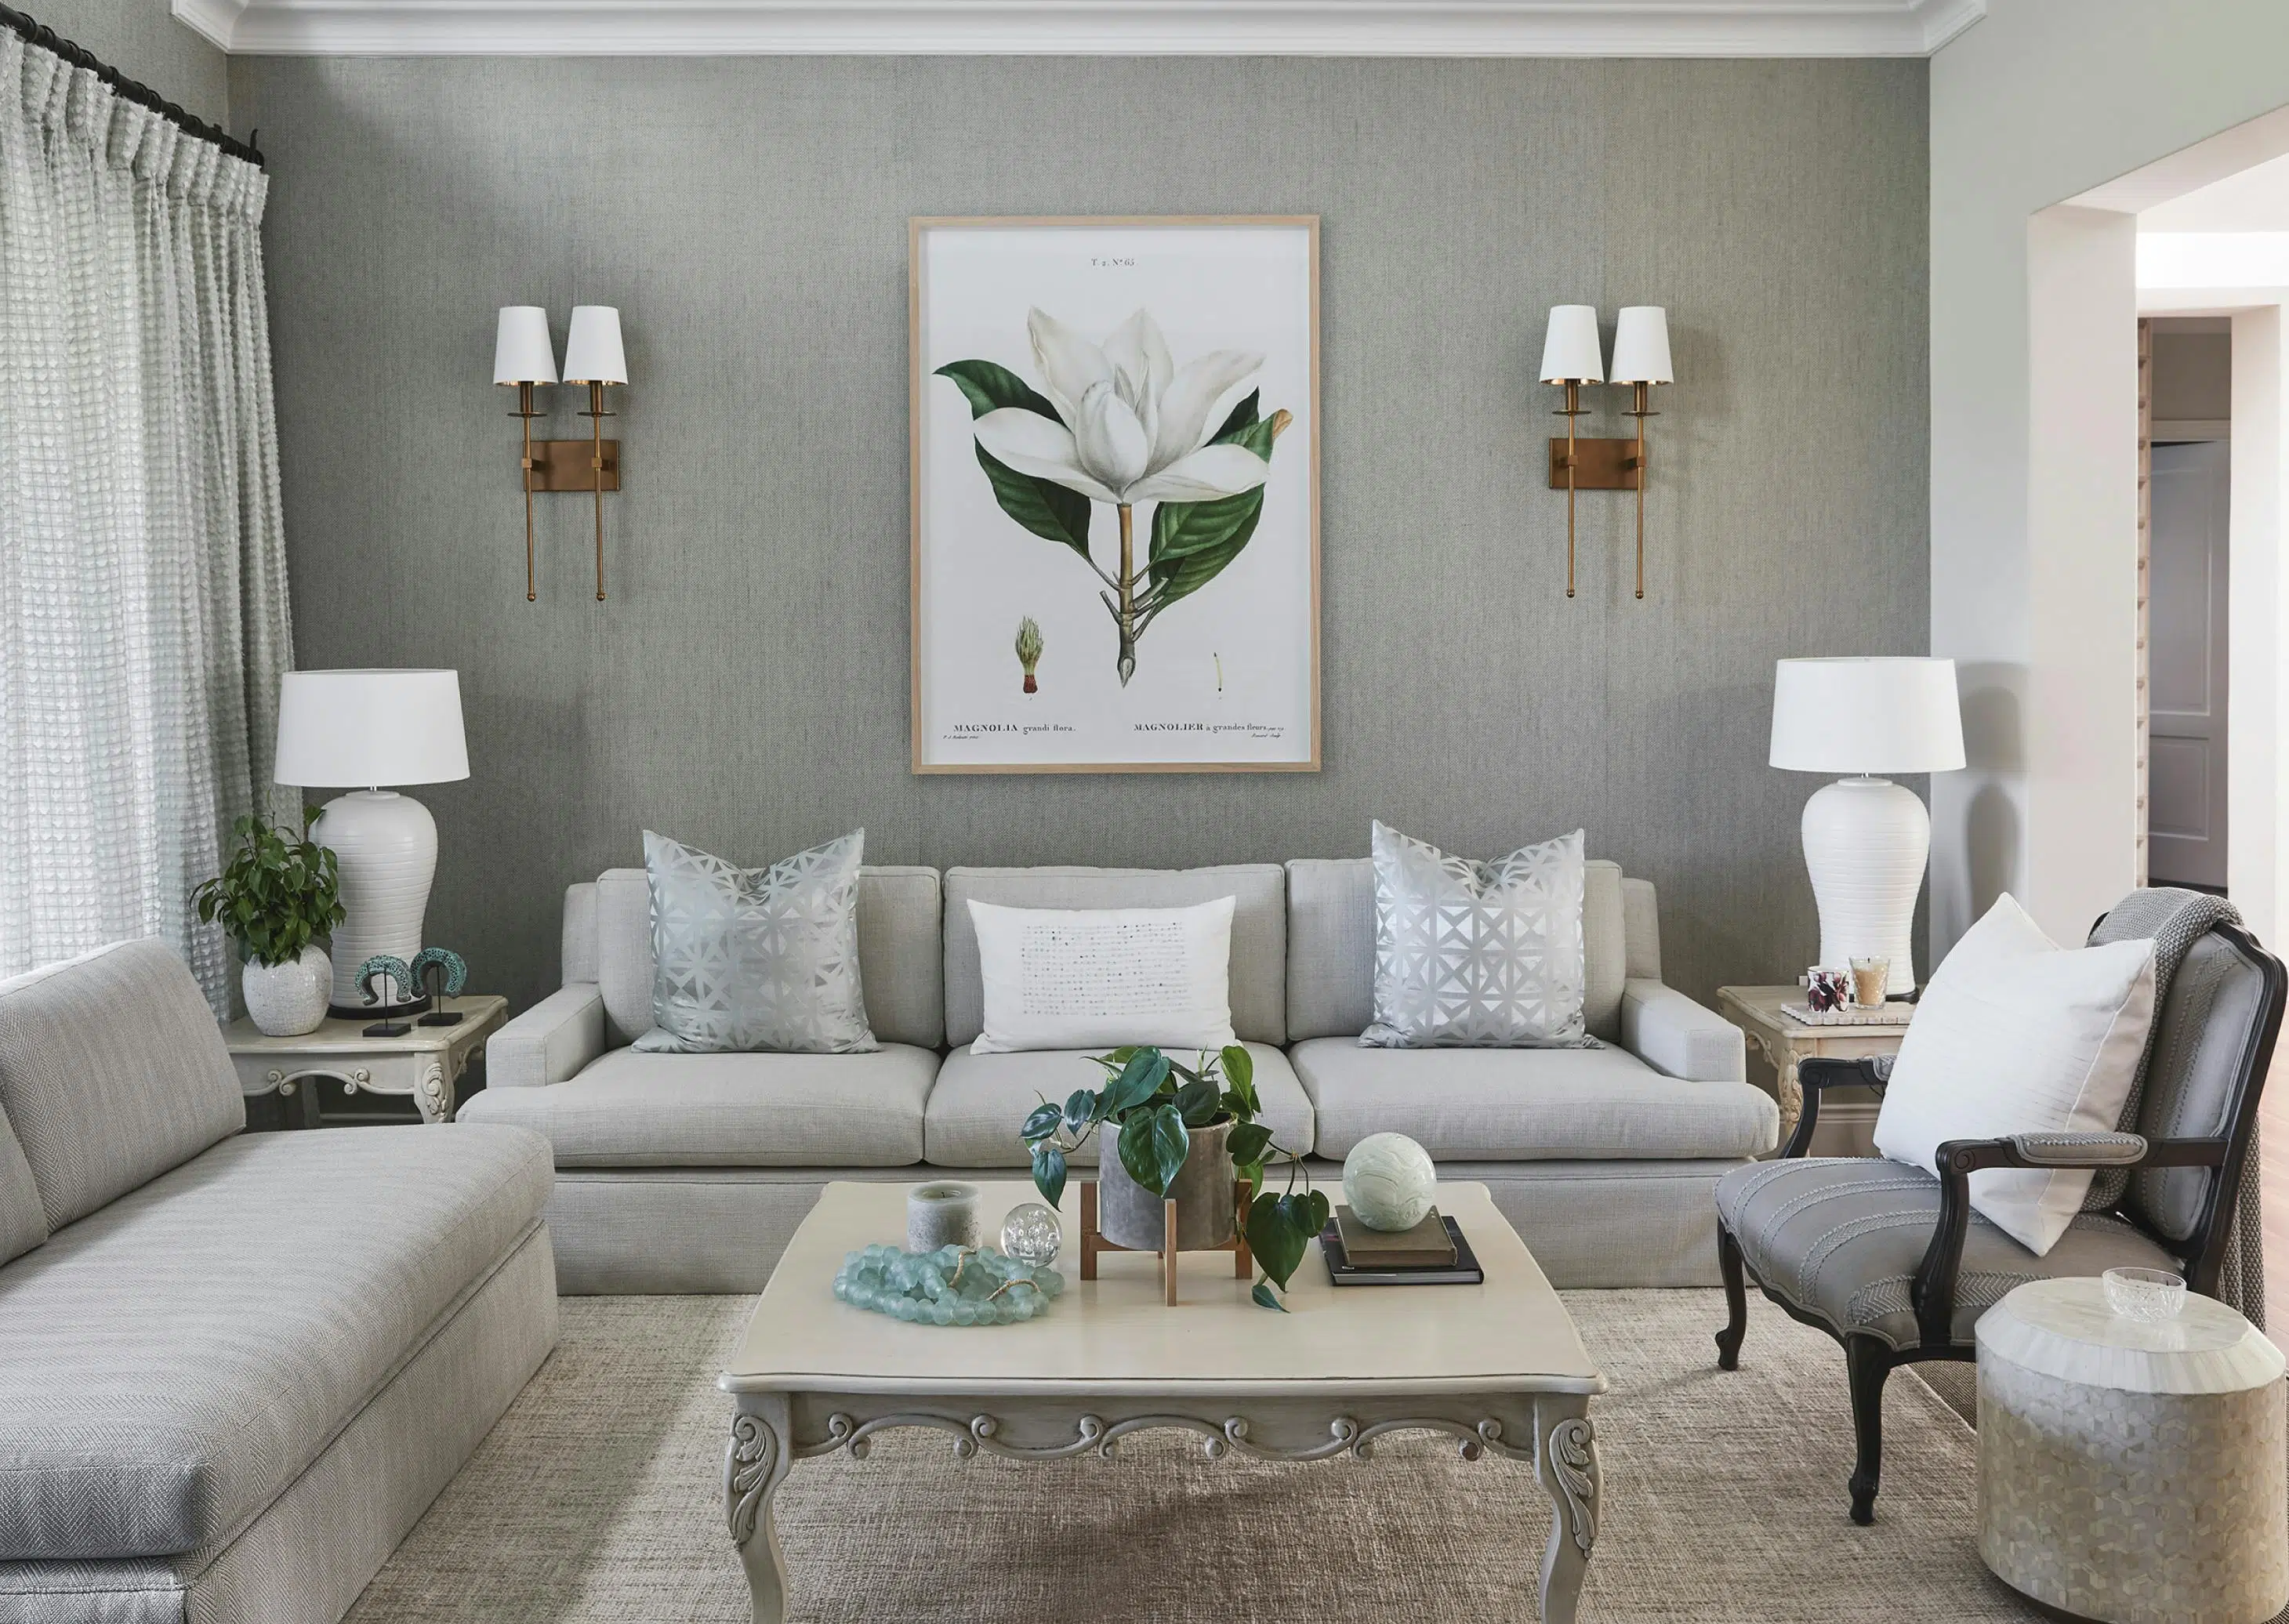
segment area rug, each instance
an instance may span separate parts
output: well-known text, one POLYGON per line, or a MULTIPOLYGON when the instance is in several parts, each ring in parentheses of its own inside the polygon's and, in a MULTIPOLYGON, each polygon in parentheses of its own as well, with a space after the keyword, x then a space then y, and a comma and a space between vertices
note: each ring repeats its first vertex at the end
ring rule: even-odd
MULTIPOLYGON (((1338 1624, 1505 1624, 1536 1617, 1535 1579, 1549 1515, 1529 1464, 1458 1459, 1451 1444, 1427 1437, 1385 1440, 1370 1461, 1296 1465, 1208 1460, 1181 1434, 1130 1438, 1114 1458, 1035 1464, 955 1457, 941 1435, 904 1432, 882 1437, 865 1461, 841 1455, 798 1463, 778 1501, 796 1620, 1213 1624, 1313 1618, 1338 1624)), ((1567 1293, 1566 1299, 1614 1387, 1594 1407, 1605 1475, 1601 1527, 1582 1599, 1583 1620, 1772 1624, 1878 1616, 1894 1624, 2032 1618, 1982 1566, 1974 1546, 1974 1433, 1912 1376, 1895 1375, 1887 1392, 1886 1478, 1874 1527, 1854 1527, 1846 1516, 1852 1438, 1841 1356, 1832 1342, 1756 1301, 1741 1371, 1717 1372, 1710 1333, 1722 1319, 1721 1294, 1700 1290, 1567 1293)), ((712 1381, 750 1306, 733 1298, 567 1298, 562 1343, 541 1372, 377 1577, 350 1616, 355 1624, 421 1624, 481 1618, 506 1624, 746 1624, 748 1601, 717 1496, 730 1405, 712 1381)))

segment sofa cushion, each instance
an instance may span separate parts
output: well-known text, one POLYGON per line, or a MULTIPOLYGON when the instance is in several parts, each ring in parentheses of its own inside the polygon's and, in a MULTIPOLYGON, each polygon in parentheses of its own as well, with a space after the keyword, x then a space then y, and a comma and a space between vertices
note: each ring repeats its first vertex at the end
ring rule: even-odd
POLYGON ((1688 1080, 1665 1077, 1618 1047, 1567 1050, 1364 1048, 1352 1039, 1323 1038, 1299 1044, 1291 1053, 1295 1071, 1314 1110, 1318 1152, 1338 1159, 1371 1133, 1391 1131, 1416 1139, 1435 1158, 1506 1160, 1750 1157, 1770 1151, 1777 1142, 1779 1112, 1769 1095, 1746 1083, 1688 1080))
POLYGON ((21 1146, 51 1230, 60 1229, 243 1128, 243 1097, 214 1016, 186 965, 164 942, 149 938, 119 943, 0 983, 0 1102, 21 1146))
MULTIPOLYGON (((1376 949, 1375 879, 1371 858, 1300 859, 1288 863, 1288 1041, 1358 1034, 1373 1023, 1376 949)), ((1583 1015, 1589 1035, 1617 1042, 1623 983, 1631 971, 1624 931, 1623 878, 1617 864, 1594 858, 1585 864, 1583 929, 1585 970, 1583 1015)), ((1640 906, 1650 912, 1651 886, 1645 886, 1640 906)), ((1658 974, 1657 943, 1652 956, 1658 974)))
POLYGON ((0 1111, 0 1264, 43 1243, 49 1232, 38 1192, 28 1162, 4 1111, 0 1111))
MULTIPOLYGON (((1768 1162, 1727 1174, 1717 1186, 1716 1203, 1722 1223, 1741 1243, 1744 1261, 1759 1281, 1840 1333, 1874 1334, 1899 1349, 1920 1341, 1910 1287, 1938 1219, 1941 1185, 1923 1168, 1877 1158, 1798 1158, 1768 1162)), ((2116 1266, 2180 1270, 2181 1262, 2124 1221, 2097 1214, 2077 1214, 2048 1253, 2038 1257, 1974 1209, 1967 1223, 1952 1321, 1952 1340, 1968 1345, 1980 1315, 2018 1286, 2035 1279, 2095 1275, 2116 1266)))
POLYGON ((546 1143, 527 1134, 476 1126, 408 1126, 244 1136, 227 1141, 53 1235, 44 1246, 0 1269, 0 1559, 135 1557, 175 1554, 230 1538, 319 1455, 445 1316, 538 1222, 553 1183, 546 1143))
MULTIPOLYGON (((1045 1098, 1062 1103, 1076 1088, 1102 1087, 1107 1074, 1089 1059, 1089 1051, 1039 1051, 978 1055, 962 1048, 947 1056, 930 1096, 924 1126, 928 1161, 949 1167, 1024 1167, 1030 1158, 1017 1132, 1026 1115, 1045 1098)), ((1314 1137, 1312 1107, 1285 1054, 1270 1045, 1248 1042, 1260 1106, 1259 1119, 1272 1129, 1275 1143, 1298 1153, 1310 1153, 1314 1137)), ((1076 1165, 1095 1166, 1099 1141, 1095 1134, 1072 1159, 1076 1165)))
POLYGON ((873 1053, 833 1055, 757 1053, 701 1055, 650 1054, 625 1048, 607 1053, 569 1080, 543 1087, 484 1089, 461 1108, 464 1121, 507 1122, 531 1128, 550 1139, 559 1167, 905 1166, 923 1158, 923 1108, 939 1064, 934 1051, 887 1043, 873 1053))
POLYGON ((972 1042, 983 1028, 983 989, 976 935, 967 904, 971 899, 1008 907, 1069 910, 1188 907, 1229 896, 1235 900, 1231 941, 1231 1009, 1233 1029, 1243 1041, 1278 1044, 1287 1041, 1286 880, 1278 864, 1239 864, 1182 871, 1132 870, 1082 867, 954 868, 946 871, 944 956, 945 1040, 956 1048, 972 1042))
MULTIPOLYGON (((944 1039, 940 883, 937 871, 927 867, 872 866, 860 869, 857 911, 861 991, 872 1031, 878 1041, 935 1048, 944 1039)), ((596 936, 594 975, 605 1001, 610 1043, 623 1045, 651 1029, 654 966, 648 875, 641 867, 607 870, 595 883, 593 900, 568 896, 568 914, 593 907, 596 936)), ((580 959, 567 951, 567 974, 580 959)))

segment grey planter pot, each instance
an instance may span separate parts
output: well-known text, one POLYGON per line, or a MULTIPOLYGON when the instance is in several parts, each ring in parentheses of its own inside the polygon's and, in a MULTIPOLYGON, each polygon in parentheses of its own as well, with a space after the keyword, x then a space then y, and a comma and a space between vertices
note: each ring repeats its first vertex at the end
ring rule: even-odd
MULTIPOLYGON (((1179 1250, 1208 1250, 1221 1246, 1232 1238, 1235 1215, 1232 1161, 1226 1144, 1232 1123, 1228 1120, 1208 1127, 1190 1130, 1190 1150, 1170 1194, 1177 1204, 1179 1250)), ((1158 1192, 1138 1186, 1118 1158, 1117 1128, 1109 1124, 1100 1130, 1101 1148, 1098 1182, 1098 1230, 1105 1240, 1131 1250, 1159 1251, 1165 1241, 1162 1198, 1158 1192)))

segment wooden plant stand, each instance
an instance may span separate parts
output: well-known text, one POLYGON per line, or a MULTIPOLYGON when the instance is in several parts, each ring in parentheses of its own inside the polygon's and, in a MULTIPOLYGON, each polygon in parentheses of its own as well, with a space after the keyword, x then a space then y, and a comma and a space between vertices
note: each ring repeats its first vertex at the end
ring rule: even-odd
MULTIPOLYGON (((1127 1247, 1105 1239, 1098 1230, 1097 1185, 1093 1180, 1081 1185, 1081 1279, 1092 1282, 1098 1278, 1097 1259, 1100 1253, 1143 1250, 1127 1247)), ((1176 1268, 1177 1202, 1170 1198, 1164 1200, 1164 1246, 1153 1251, 1160 1262, 1165 1305, 1176 1306, 1178 1301, 1176 1268)), ((1229 1241, 1206 1250, 1230 1251, 1234 1254, 1234 1278, 1246 1281, 1253 1271, 1252 1254, 1243 1236, 1236 1233, 1229 1241)), ((1248 1186, 1244 1181, 1234 1181, 1236 1210, 1244 1212, 1248 1186)))

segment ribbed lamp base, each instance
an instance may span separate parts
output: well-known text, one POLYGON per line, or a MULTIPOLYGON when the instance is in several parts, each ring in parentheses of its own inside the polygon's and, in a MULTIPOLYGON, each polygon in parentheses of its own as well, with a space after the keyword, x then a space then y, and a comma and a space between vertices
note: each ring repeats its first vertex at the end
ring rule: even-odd
POLYGON ((370 1005, 355 982, 359 967, 374 955, 390 955, 410 962, 421 951, 424 917, 436 864, 437 838, 433 816, 419 801, 387 790, 366 790, 346 794, 328 802, 313 828, 313 838, 337 853, 346 919, 332 932, 331 1004, 339 1015, 368 1016, 421 1007, 422 1000, 370 1005))
POLYGON ((1801 831, 1805 856, 1821 917, 1820 964, 1843 969, 1854 957, 1888 959, 1887 993, 1906 994, 1917 986, 1912 943, 1913 913, 1928 856, 1930 825, 1925 805, 1910 790, 1879 777, 1852 777, 1828 784, 1811 796, 1803 811, 1801 831))

